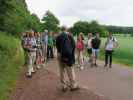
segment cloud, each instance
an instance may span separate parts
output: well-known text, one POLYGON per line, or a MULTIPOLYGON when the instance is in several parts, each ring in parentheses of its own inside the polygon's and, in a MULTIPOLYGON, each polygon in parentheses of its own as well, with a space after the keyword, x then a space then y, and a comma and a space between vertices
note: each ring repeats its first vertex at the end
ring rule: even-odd
POLYGON ((96 20, 100 22, 102 24, 108 24, 126 26, 133 26, 133 24, 131 20, 133 17, 133 0, 27 0, 28 7, 30 10, 30 11, 35 13, 38 14, 39 17, 42 18, 43 14, 48 10, 52 11, 59 19, 60 21, 61 19, 61 24, 70 26, 75 22, 79 20, 88 20, 86 21, 96 20))

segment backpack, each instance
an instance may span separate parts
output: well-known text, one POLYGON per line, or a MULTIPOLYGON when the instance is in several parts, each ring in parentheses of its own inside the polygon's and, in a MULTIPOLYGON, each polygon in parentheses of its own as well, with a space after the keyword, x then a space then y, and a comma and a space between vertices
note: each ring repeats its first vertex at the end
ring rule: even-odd
POLYGON ((65 34, 64 35, 61 47, 61 58, 62 62, 68 65, 68 66, 72 66, 74 62, 73 53, 74 55, 73 51, 74 53, 74 49, 71 37, 69 35, 65 34))

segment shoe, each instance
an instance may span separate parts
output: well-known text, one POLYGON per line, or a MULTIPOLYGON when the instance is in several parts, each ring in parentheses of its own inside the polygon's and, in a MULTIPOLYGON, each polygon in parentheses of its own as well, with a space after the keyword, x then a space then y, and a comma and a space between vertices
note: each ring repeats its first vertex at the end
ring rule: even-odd
POLYGON ((26 77, 28 78, 32 78, 32 75, 27 74, 26 77))
POLYGON ((94 63, 95 67, 99 67, 97 66, 99 65, 95 64, 94 63))
POLYGON ((82 66, 81 65, 80 70, 83 70, 85 68, 82 66))
POLYGON ((38 64, 37 69, 40 69, 40 66, 38 64))
POLYGON ((112 68, 112 65, 109 65, 109 68, 112 68))
POLYGON ((74 91, 76 91, 80 89, 80 87, 76 86, 78 87, 72 88, 69 90, 73 92, 74 91))
POLYGON ((35 72, 37 71, 32 71, 33 74, 37 73, 35 72))
POLYGON ((107 64, 105 64, 104 67, 107 67, 107 64))
POLYGON ((69 89, 67 87, 63 87, 61 90, 63 92, 65 92, 69 89))

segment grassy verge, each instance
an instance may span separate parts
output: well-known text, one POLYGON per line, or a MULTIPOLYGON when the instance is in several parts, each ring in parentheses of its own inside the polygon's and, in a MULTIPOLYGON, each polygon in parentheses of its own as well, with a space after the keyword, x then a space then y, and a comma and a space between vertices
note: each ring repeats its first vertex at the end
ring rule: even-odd
POLYGON ((0 100, 8 100, 8 98, 10 91, 13 87, 15 84, 18 73, 20 68, 23 63, 24 59, 22 48, 21 48, 19 39, 13 38, 15 37, 8 36, 4 33, 0 32, 0 100))

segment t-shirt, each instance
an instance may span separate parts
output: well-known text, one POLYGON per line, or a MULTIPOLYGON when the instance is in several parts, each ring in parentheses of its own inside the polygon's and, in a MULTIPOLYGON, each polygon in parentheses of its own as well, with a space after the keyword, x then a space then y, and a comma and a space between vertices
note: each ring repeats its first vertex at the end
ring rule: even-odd
POLYGON ((54 45, 53 41, 53 37, 52 36, 48 36, 48 46, 52 47, 54 45))
POLYGON ((49 33, 43 33, 42 38, 43 44, 46 44, 47 46, 48 42, 48 35, 47 34, 49 33))
POLYGON ((33 36, 33 38, 27 38, 27 46, 30 46, 29 50, 32 51, 36 51, 36 47, 37 45, 36 40, 33 36))
POLYGON ((41 41, 41 37, 36 37, 36 43, 38 48, 41 48, 42 42, 41 41))
POLYGON ((104 49, 109 50, 113 50, 114 46, 114 43, 117 42, 116 38, 112 37, 111 39, 107 40, 106 48, 104 49))
POLYGON ((89 40, 88 38, 87 44, 87 48, 90 49, 92 48, 92 43, 91 45, 92 39, 91 37, 89 40))
POLYGON ((92 47, 94 49, 99 49, 101 42, 101 40, 97 38, 92 39, 92 43, 91 41, 92 47))

